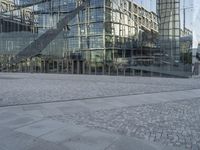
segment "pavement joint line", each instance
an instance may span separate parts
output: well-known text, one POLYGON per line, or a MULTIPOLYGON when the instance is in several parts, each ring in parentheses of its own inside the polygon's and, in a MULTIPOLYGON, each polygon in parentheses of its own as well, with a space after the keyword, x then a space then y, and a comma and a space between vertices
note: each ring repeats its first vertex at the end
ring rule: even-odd
POLYGON ((13 128, 13 130, 16 130, 24 127, 29 126, 33 124, 37 123, 41 121, 47 120, 48 119, 44 118, 36 121, 30 122, 32 123, 28 123, 19 127, 13 128))
POLYGON ((123 97, 129 96, 142 95, 156 94, 163 93, 168 93, 183 92, 191 91, 196 90, 200 90, 199 88, 195 88, 193 89, 176 90, 163 91, 159 92, 151 92, 141 93, 143 92, 138 93, 123 95, 103 96, 95 97, 83 98, 79 98, 64 100, 56 100, 50 101, 44 102, 46 101, 41 102, 27 103, 16 104, 12 104, 0 105, 0 108, 13 107, 18 106, 22 106, 37 105, 44 104, 59 103, 68 102, 77 101, 81 101, 92 100, 101 99, 99 98, 104 99, 110 98, 123 97))
POLYGON ((176 90, 163 91, 159 92, 151 92, 141 93, 143 92, 137 93, 124 95, 120 95, 106 96, 93 97, 77 99, 75 98, 76 99, 60 100, 56 100, 39 102, 29 103, 13 104, 0 105, 0 108, 12 107, 19 106, 26 106, 31 105, 44 104, 59 103, 67 102, 78 101, 82 101, 91 100, 112 98, 123 97, 129 96, 142 95, 156 94, 163 93, 168 93, 183 92, 198 90, 200 90, 199 88, 195 88, 193 89, 176 90))
MULTIPOLYGON (((70 140, 77 137, 77 139, 80 135, 88 132, 92 130, 87 127, 83 126, 83 127, 87 128, 87 130, 80 132, 80 133, 69 138, 68 141, 70 138, 70 140)), ((58 144, 62 144, 65 143, 67 139, 63 140, 65 141, 58 142, 58 144)), ((101 130, 101 132, 102 132, 102 131, 101 130)))
MULTIPOLYGON (((58 128, 43 134, 39 136, 37 136, 37 138, 41 138, 41 137, 52 133, 56 131, 59 131, 60 129, 64 129, 64 127, 59 127, 61 128, 58 128)), ((58 122, 60 122, 59 120, 58 122)))
POLYGON ((114 141, 109 144, 107 144, 109 145, 105 147, 104 150, 107 150, 114 144, 118 141, 118 138, 117 137, 113 140, 114 141))

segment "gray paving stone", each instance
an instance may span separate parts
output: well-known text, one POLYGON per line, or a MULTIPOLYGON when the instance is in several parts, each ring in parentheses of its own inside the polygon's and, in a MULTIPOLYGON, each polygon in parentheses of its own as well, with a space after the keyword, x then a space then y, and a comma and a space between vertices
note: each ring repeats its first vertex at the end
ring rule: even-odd
MULTIPOLYGON (((147 142, 146 140, 146 142, 136 139, 128 137, 121 137, 117 140, 113 143, 113 144, 106 148, 106 150, 178 150, 178 149, 171 147, 160 146, 156 146, 152 144, 147 142)), ((179 150, 181 150, 180 148, 179 150)))
MULTIPOLYGON (((181 79, 176 79, 154 78, 132 77, 120 77, 98 76, 91 76, 83 75, 85 76, 65 75, 41 74, 18 74, 0 73, 0 77, 3 77, 0 81, 0 85, 5 85, 1 87, 0 94, 1 101, 0 102, 0 106, 20 104, 38 103, 45 102, 60 101, 64 101, 74 99, 92 98, 97 97, 113 96, 117 96, 134 94, 139 94, 169 91, 200 89, 200 79, 187 79, 189 80, 181 79), (13 79, 11 80, 5 79, 5 77, 13 79), (20 80, 17 79, 20 78, 20 80)), ((177 94, 171 95, 172 100, 175 97, 181 99, 185 94, 177 94)), ((195 95, 199 93, 199 91, 191 91, 192 95, 195 95)), ((170 98, 169 94, 166 98, 170 98)), ((164 96, 162 100, 165 100, 164 96)), ((187 96, 191 94, 185 95, 187 96)))
MULTIPOLYGON (((80 124, 84 124, 88 127, 103 130, 111 131, 122 135, 126 135, 136 137, 142 139, 148 139, 148 140, 160 143, 164 143, 165 145, 169 145, 179 147, 184 145, 186 148, 190 148, 195 145, 200 141, 195 137, 200 137, 200 133, 199 131, 200 127, 198 123, 200 120, 200 99, 194 99, 192 100, 186 100, 169 102, 143 105, 126 107, 118 108, 107 110, 101 110, 90 112, 84 112, 71 114, 63 116, 62 120, 74 120, 75 123, 80 124)), ((55 117, 55 119, 59 119, 55 117)))
POLYGON ((44 74, 18 74, 0 73, 0 83, 1 87, 0 94, 0 150, 42 150, 46 149, 51 150, 74 150, 78 149, 82 150, 127 149, 131 149, 143 150, 147 148, 154 150, 167 150, 178 149, 182 150, 186 149, 193 150, 199 149, 200 141, 200 117, 200 79, 176 79, 154 78, 128 77, 90 76, 58 75, 44 74), (9 105, 20 105, 13 107, 6 107, 9 105), (68 124, 72 122, 77 125, 68 124), (68 101, 73 99, 77 101, 68 101), (33 105, 30 103, 39 103, 33 105))
POLYGON ((65 127, 50 133, 40 137, 41 138, 48 141, 59 143, 61 143, 65 141, 68 141, 74 137, 76 137, 89 130, 88 128, 83 128, 85 127, 75 125, 73 124, 67 123, 65 126, 65 127))
POLYGON ((92 130, 91 131, 85 132, 78 136, 75 136, 69 139, 63 143, 64 145, 68 147, 72 150, 103 150, 105 149, 115 141, 118 137, 119 136, 111 133, 106 133, 98 131, 92 130))
POLYGON ((1 135, 0 140, 0 148, 7 150, 27 150, 27 146, 28 148, 30 144, 34 142, 34 137, 30 136, 27 135, 22 133, 16 132, 12 132, 11 134, 7 135, 2 137, 1 135))
POLYGON ((44 121, 40 121, 36 123, 31 124, 21 128, 16 129, 16 131, 20 132, 33 136, 38 137, 42 135, 46 134, 50 132, 52 132, 56 130, 64 127, 65 125, 65 124, 58 121, 46 120, 42 120, 44 121))
POLYGON ((38 117, 38 118, 31 116, 25 115, 21 115, 23 116, 19 116, 14 119, 14 118, 11 120, 5 122, 0 125, 3 126, 11 128, 9 129, 13 129, 17 128, 22 127, 35 122, 39 120, 40 120, 42 119, 38 117))

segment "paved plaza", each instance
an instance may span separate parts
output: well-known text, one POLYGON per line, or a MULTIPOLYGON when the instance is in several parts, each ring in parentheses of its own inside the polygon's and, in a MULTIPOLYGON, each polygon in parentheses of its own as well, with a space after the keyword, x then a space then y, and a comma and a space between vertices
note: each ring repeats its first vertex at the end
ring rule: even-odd
POLYGON ((55 74, 22 74, 0 73, 0 150, 200 150, 200 79, 196 78, 186 79, 164 78, 136 77, 98 76, 55 74))

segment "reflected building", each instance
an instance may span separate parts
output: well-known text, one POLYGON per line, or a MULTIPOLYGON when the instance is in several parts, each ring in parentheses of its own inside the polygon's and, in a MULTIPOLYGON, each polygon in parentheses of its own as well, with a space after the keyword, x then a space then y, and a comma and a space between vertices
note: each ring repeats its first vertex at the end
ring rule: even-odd
POLYGON ((173 65, 180 62, 180 18, 180 0, 157 0, 157 12, 159 20, 159 29, 160 39, 159 37, 160 43, 160 47, 163 57, 163 61, 162 63, 173 65))
MULTIPOLYGON (((157 15, 153 12, 149 11, 143 7, 136 4, 128 0, 89 0, 88 5, 73 18, 59 35, 51 42, 48 45, 41 53, 36 56, 36 58, 39 62, 36 68, 41 68, 47 72, 50 70, 54 70, 55 66, 60 68, 62 60, 62 68, 66 69, 70 69, 74 71, 83 68, 82 62, 84 62, 85 68, 89 68, 88 70, 93 70, 97 71, 99 69, 103 70, 109 67, 115 69, 117 65, 127 65, 131 62, 136 63, 143 63, 150 64, 155 62, 155 59, 153 55, 157 42, 155 37, 158 35, 158 28, 157 15), (47 65, 50 69, 46 69, 47 65), (144 55, 148 57, 143 57, 144 55)), ((35 40, 43 34, 49 29, 56 28, 58 22, 77 7, 77 0, 58 0, 37 5, 33 11, 34 18, 37 18, 38 36, 32 35, 35 40)), ((18 45, 18 50, 14 50, 14 54, 22 50, 26 46, 22 43, 18 45)), ((19 1, 22 5, 27 2, 19 1)), ((30 40, 29 43, 34 42, 30 40)), ((26 59, 29 59, 28 55, 26 59)))

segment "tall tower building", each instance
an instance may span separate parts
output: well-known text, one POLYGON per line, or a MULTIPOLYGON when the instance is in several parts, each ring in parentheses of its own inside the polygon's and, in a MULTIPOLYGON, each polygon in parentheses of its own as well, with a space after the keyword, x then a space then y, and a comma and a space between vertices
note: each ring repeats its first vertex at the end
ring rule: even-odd
POLYGON ((160 42, 160 47, 161 51, 163 54, 163 61, 166 62, 167 62, 172 65, 179 62, 180 58, 180 0, 157 0, 157 12, 159 20, 159 24, 160 42))

